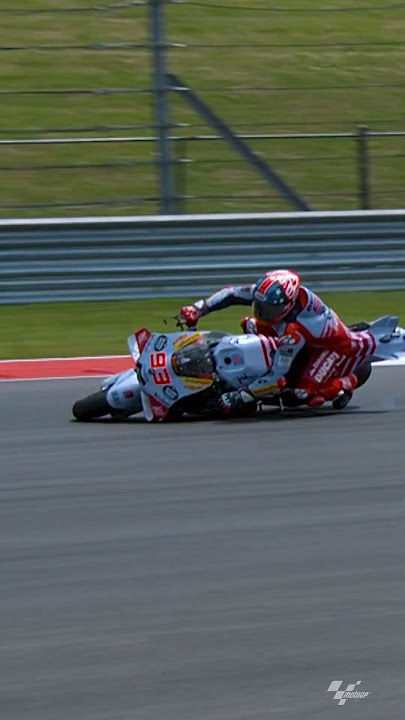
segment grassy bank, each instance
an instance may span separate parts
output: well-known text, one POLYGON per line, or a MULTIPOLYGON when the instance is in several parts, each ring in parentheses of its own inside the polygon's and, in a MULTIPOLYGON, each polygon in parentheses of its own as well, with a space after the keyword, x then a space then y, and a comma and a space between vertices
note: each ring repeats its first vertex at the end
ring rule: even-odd
MULTIPOLYGON (((170 50, 169 68, 206 99, 237 131, 271 132, 352 130, 360 123, 373 129, 391 130, 405 127, 404 56, 405 13, 401 7, 381 10, 381 0, 364 0, 351 8, 347 0, 330 2, 333 12, 313 12, 314 0, 284 0, 275 10, 261 2, 250 5, 244 0, 226 0, 218 6, 212 1, 167 6, 168 38, 178 45, 170 50)), ((134 6, 103 12, 45 12, 35 16, 32 10, 88 7, 84 0, 19 0, 16 6, 27 14, 0 10, 3 44, 13 48, 2 52, 0 137, 45 137, 38 131, 48 128, 47 137, 66 135, 152 135, 146 126, 153 121, 148 93, 127 94, 132 90, 146 90, 150 85, 150 57, 143 45, 149 41, 146 9, 134 6), (97 43, 130 43, 139 47, 102 49, 97 43), (56 46, 75 45, 75 49, 31 49, 37 45, 56 46), (107 87, 122 91, 117 94, 103 92, 107 87), (21 90, 33 93, 26 95, 13 94, 21 90), (46 94, 53 90, 63 91, 56 95, 46 94), (83 132, 93 126, 94 132, 83 132)), ((135 164, 151 162, 155 151, 151 142, 139 144, 126 142, 112 145, 2 146, 1 151, 0 216, 18 216, 156 212, 155 201, 136 202, 135 197, 157 195, 154 167, 135 164), (10 209, 23 203, 48 203, 71 203, 69 207, 10 209), (59 169, 37 170, 42 165, 57 165, 59 169), (112 205, 86 205, 109 199, 112 205)), ((357 207, 356 142, 350 138, 316 140, 253 141, 254 146, 315 209, 357 207)), ((190 212, 272 209, 283 210, 285 205, 224 143, 192 142, 178 150, 191 161, 181 167, 187 177, 184 189, 191 197, 186 208, 190 212)), ((405 138, 393 137, 371 141, 373 205, 398 208, 405 200, 405 138)), ((171 98, 171 121, 200 126, 175 130, 179 135, 211 132, 177 95, 171 98)))
MULTIPOLYGON (((0 359, 25 358, 126 353, 126 337, 137 328, 145 326, 153 330, 163 329, 163 319, 178 312, 182 301, 171 299, 167 300, 43 304, 23 306, 0 306, 0 359)), ((322 297, 349 323, 364 319, 369 320, 383 314, 396 313, 405 323, 405 291, 370 292, 349 293, 323 293, 322 297)), ((212 315, 201 322, 201 326, 238 332, 239 322, 244 313, 244 308, 239 307, 226 310, 212 315)), ((174 330, 174 323, 169 326, 174 330)))

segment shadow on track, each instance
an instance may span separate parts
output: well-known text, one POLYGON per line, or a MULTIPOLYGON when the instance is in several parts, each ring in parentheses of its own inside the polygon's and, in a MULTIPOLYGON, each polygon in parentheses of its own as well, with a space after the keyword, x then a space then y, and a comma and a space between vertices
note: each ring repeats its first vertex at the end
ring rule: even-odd
MULTIPOLYGON (((356 414, 367 415, 372 415, 390 412, 396 412, 391 410, 377 409, 373 410, 367 409, 363 409, 357 405, 343 410, 334 410, 331 408, 319 408, 315 410, 308 408, 285 409, 281 411, 277 408, 267 409, 262 411, 251 417, 245 418, 230 418, 226 419, 216 418, 205 418, 197 416, 185 415, 180 418, 163 423, 165 425, 176 425, 196 423, 216 422, 222 424, 243 425, 248 424, 266 422, 282 422, 290 420, 300 420, 326 417, 333 416, 344 416, 356 414)), ((84 424, 110 424, 114 425, 121 424, 125 425, 138 424, 147 424, 146 420, 142 415, 125 418, 115 417, 106 417, 96 418, 84 424)), ((70 422, 75 423, 80 422, 71 417, 70 422)), ((152 423, 152 425, 160 425, 160 423, 152 423)))

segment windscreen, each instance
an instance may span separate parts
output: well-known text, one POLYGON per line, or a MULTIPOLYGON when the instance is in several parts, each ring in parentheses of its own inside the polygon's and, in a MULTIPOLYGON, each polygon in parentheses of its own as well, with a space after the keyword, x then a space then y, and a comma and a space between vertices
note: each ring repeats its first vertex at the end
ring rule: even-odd
POLYGON ((199 338, 198 340, 175 352, 172 357, 172 364, 174 372, 180 376, 192 377, 196 378, 201 377, 211 377, 214 370, 212 357, 210 347, 207 341, 203 338, 199 338))

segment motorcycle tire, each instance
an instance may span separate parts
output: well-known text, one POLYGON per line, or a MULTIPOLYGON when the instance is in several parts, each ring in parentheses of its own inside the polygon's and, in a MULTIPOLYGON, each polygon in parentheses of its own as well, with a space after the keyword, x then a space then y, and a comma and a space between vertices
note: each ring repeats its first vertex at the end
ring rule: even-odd
POLYGON ((106 399, 107 391, 100 391, 75 402, 72 409, 72 412, 77 421, 88 422, 93 419, 98 418, 111 413, 111 409, 106 399))
POLYGON ((367 361, 359 366, 354 372, 358 380, 357 384, 356 389, 360 387, 366 383, 370 376, 372 371, 372 367, 371 362, 367 361))

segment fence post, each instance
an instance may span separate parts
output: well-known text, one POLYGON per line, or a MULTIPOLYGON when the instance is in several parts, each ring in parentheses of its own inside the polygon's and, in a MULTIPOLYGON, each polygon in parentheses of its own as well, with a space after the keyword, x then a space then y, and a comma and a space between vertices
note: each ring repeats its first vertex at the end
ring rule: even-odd
POLYGON ((175 186, 177 211, 180 213, 186 213, 186 204, 187 200, 186 196, 187 190, 187 137, 183 137, 176 140, 174 145, 175 149, 176 164, 175 167, 175 175, 176 179, 175 186))
POLYGON ((371 204, 370 199, 370 178, 369 155, 369 145, 368 126, 358 126, 356 138, 357 142, 358 172, 358 183, 359 209, 366 210, 370 209, 371 204))
POLYGON ((157 151, 158 159, 161 213, 166 214, 172 213, 174 204, 173 189, 172 162, 169 135, 169 125, 168 90, 166 78, 167 73, 166 62, 166 52, 167 46, 164 23, 164 8, 165 0, 149 0, 150 35, 152 54, 153 85, 154 101, 154 112, 157 135, 157 151))

